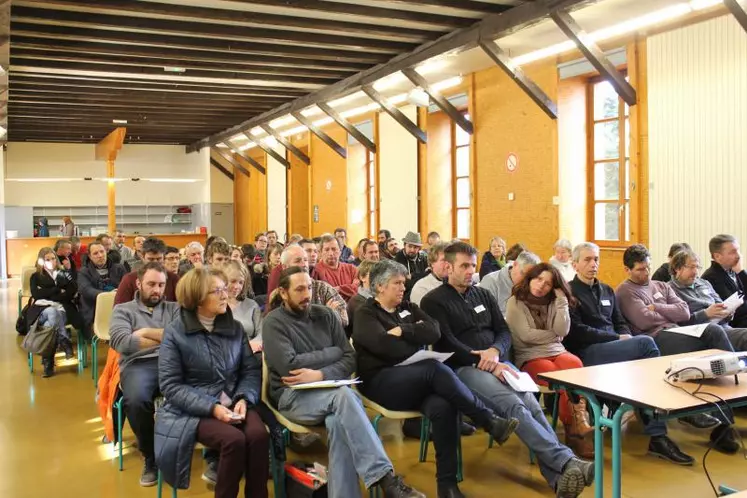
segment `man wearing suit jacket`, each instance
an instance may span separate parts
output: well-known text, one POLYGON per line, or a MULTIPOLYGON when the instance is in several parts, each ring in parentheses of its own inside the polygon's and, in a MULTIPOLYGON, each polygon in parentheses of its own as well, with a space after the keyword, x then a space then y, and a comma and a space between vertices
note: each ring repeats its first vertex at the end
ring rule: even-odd
MULTIPOLYGON (((709 249, 712 259, 712 265, 703 273, 702 278, 710 282, 717 294, 724 300, 736 292, 744 295, 747 284, 747 273, 743 268, 741 257, 739 242, 734 236, 726 234, 720 234, 713 237, 709 242, 709 249)), ((736 310, 730 324, 733 328, 747 328, 747 301, 736 310)))

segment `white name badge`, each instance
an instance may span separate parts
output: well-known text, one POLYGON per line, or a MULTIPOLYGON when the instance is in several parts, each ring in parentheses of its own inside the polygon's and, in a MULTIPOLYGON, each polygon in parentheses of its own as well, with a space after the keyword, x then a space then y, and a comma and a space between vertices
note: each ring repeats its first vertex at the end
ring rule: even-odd
POLYGON ((605 300, 601 300, 602 307, 603 306, 611 306, 611 301, 609 300, 603 299, 605 300))
POLYGON ((664 297, 660 292, 656 292, 653 296, 654 299, 662 299, 664 297))
POLYGON ((485 305, 479 305, 474 308, 474 311, 477 313, 479 313, 483 312, 487 309, 483 306, 485 305))
POLYGON ((404 310, 400 312, 399 315, 400 318, 405 318, 411 314, 408 310, 404 310))

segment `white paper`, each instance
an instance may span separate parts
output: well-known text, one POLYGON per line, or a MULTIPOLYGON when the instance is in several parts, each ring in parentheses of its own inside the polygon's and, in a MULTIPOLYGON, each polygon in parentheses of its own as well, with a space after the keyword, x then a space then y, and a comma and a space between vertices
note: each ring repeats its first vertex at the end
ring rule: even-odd
POLYGON ((685 335, 693 337, 700 338, 703 332, 709 324, 700 324, 698 325, 687 326, 681 327, 677 327, 666 329, 664 330, 671 332, 679 333, 685 335))
POLYGON ((444 353, 427 350, 419 350, 411 356, 405 360, 395 366, 404 366, 416 363, 422 361, 431 359, 435 359, 440 362, 444 362, 454 354, 453 352, 444 353))
POLYGON ((356 384, 362 383, 358 378, 354 379, 332 380, 326 380, 314 382, 298 384, 289 387, 292 389, 312 389, 333 388, 356 384))
POLYGON ((730 314, 733 314, 744 302, 744 298, 740 297, 738 292, 735 293, 728 297, 723 303, 726 307, 730 314))
POLYGON ((515 372, 518 374, 518 378, 514 376, 509 372, 504 372, 503 377, 511 388, 518 392, 539 392, 539 388, 528 373, 524 372, 515 372))

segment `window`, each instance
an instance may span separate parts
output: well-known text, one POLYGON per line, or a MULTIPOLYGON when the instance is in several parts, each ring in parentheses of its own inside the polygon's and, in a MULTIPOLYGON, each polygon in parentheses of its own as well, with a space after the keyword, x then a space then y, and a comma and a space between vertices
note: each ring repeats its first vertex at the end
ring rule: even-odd
MULTIPOLYGON (((454 231, 458 239, 469 240, 471 233, 471 204, 472 198, 470 172, 471 160, 471 135, 452 121, 452 134, 454 147, 453 166, 453 181, 454 231)), ((470 119, 469 115, 465 114, 466 118, 470 119)))
POLYGON ((629 109, 607 81, 595 79, 590 81, 588 89, 588 108, 589 124, 588 129, 589 149, 589 194, 592 209, 589 210, 589 230, 592 239, 604 245, 611 245, 630 241, 630 163, 629 159, 630 139, 629 109))
POLYGON ((371 151, 366 150, 367 192, 368 227, 370 236, 375 240, 378 231, 377 224, 377 205, 378 207, 376 191, 376 171, 374 155, 371 151))

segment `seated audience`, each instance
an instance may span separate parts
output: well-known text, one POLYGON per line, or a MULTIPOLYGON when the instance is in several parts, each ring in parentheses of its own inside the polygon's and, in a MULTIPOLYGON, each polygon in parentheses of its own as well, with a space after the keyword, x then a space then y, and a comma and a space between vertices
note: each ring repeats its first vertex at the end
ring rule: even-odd
POLYGON ((144 465, 140 480, 140 486, 154 486, 157 480, 154 445, 154 400, 159 395, 158 362, 159 349, 162 341, 164 328, 180 315, 177 303, 164 300, 164 294, 167 277, 165 268, 159 262, 147 262, 138 269, 136 282, 137 290, 133 300, 115 306, 110 323, 111 347, 119 354, 120 384, 124 399, 125 413, 138 442, 138 448, 144 458, 144 465))
POLYGON ((95 240, 101 243, 107 251, 107 253, 112 250, 114 249, 114 245, 113 240, 108 234, 104 233, 98 235, 95 240))
MULTIPOLYGON (((537 384, 548 385, 537 377, 541 373, 583 367, 581 359, 566 350, 562 342, 569 332, 570 326, 569 304, 575 304, 575 300, 560 272, 548 263, 539 263, 526 273, 522 280, 513 289, 513 294, 507 302, 506 321, 510 329, 515 363, 520 369, 529 373, 537 384)), ((590 424, 585 400, 583 398, 572 401, 566 391, 560 391, 559 417, 565 428, 566 442, 577 454, 587 458, 593 458, 594 450, 592 444, 585 444, 594 430, 590 424)))
POLYGON ((83 262, 84 257, 88 252, 88 247, 81 242, 78 236, 73 236, 69 238, 71 245, 71 252, 70 256, 75 265, 76 270, 80 270, 83 266, 84 260, 83 262))
POLYGON ((441 238, 439 233, 435 231, 432 231, 428 233, 426 242, 429 248, 441 242, 441 238))
POLYGON ((518 255, 527 250, 525 246, 520 243, 516 243, 509 248, 506 252, 506 256, 505 256, 507 264, 517 259, 518 255))
POLYGON ((395 257, 400 251, 397 240, 393 238, 388 238, 385 245, 385 251, 381 254, 387 259, 394 259, 395 257))
POLYGON ((509 261, 507 265, 500 270, 487 275, 480 281, 479 286, 489 292, 496 301, 503 315, 506 313, 506 304, 512 293, 514 286, 519 284, 527 272, 534 266, 540 263, 539 257, 531 252, 525 251, 516 256, 516 261, 509 261))
POLYGON ((481 280, 488 274, 498 271, 506 265, 506 261, 505 257, 506 251, 506 243, 501 237, 494 237, 490 239, 489 250, 484 253, 482 257, 479 274, 481 280))
POLYGON ((309 267, 309 273, 312 274, 319 260, 319 247, 316 242, 310 239, 302 239, 298 244, 304 249, 307 254, 308 263, 309 267))
POLYGON ((48 356, 42 356, 43 372, 42 376, 46 378, 54 375, 55 359, 55 354, 58 349, 64 351, 66 359, 71 359, 73 355, 72 339, 66 325, 69 319, 73 325, 79 326, 80 320, 74 300, 77 290, 77 285, 70 271, 63 267, 53 249, 45 246, 38 253, 36 264, 36 271, 30 276, 30 290, 32 302, 26 315, 26 320, 29 333, 33 333, 38 327, 51 327, 56 333, 55 346, 48 356))
POLYGON ((268 246, 268 236, 264 233, 260 232, 255 236, 254 243, 255 248, 257 253, 255 257, 259 260, 254 262, 264 261, 266 253, 268 246))
POLYGON ((669 267, 669 264, 673 256, 678 252, 684 249, 691 249, 688 243, 675 243, 671 245, 668 254, 667 258, 667 262, 662 264, 653 274, 651 278, 657 281, 668 282, 671 278, 669 267))
POLYGON ((472 284, 472 278, 476 270, 477 250, 463 242, 454 242, 445 249, 449 279, 441 286, 428 293, 422 300, 422 310, 439 322, 441 337, 433 349, 454 353, 447 362, 456 372, 461 381, 474 392, 500 417, 519 419, 516 435, 537 455, 541 473, 559 497, 577 497, 585 487, 592 484, 594 477, 594 464, 577 459, 569 448, 561 444, 532 393, 517 392, 506 385, 502 378, 507 375, 516 375, 513 366, 508 363, 508 356, 511 345, 511 333, 494 299, 488 291, 472 284))
POLYGON ((121 264, 115 264, 107 258, 107 253, 102 244, 93 241, 88 247, 88 255, 86 263, 78 273, 78 289, 80 297, 80 309, 82 317, 83 330, 87 336, 91 338, 97 296, 101 293, 115 291, 126 274, 126 268, 121 264))
POLYGON ((244 264, 238 261, 230 261, 224 268, 228 282, 228 304, 235 320, 240 323, 249 343, 253 353, 261 352, 262 348, 262 338, 261 334, 262 314, 260 307, 248 294, 251 287, 251 281, 248 270, 244 264))
POLYGON ((284 249, 284 246, 280 244, 276 244, 268 247, 267 258, 267 269, 268 275, 277 267, 281 265, 281 255, 284 249))
MULTIPOLYGON (((747 273, 743 268, 739 243, 735 237, 727 234, 720 234, 712 238, 709 242, 709 250, 712 260, 711 265, 703 274, 703 279, 710 282, 717 294, 724 300, 737 292, 744 297, 747 286, 747 273)), ((732 327, 747 328, 747 298, 744 303, 738 308, 729 323, 732 327)))
POLYGON ((125 245, 126 240, 126 236, 124 232, 118 229, 115 233, 114 249, 120 253, 121 261, 129 261, 133 259, 134 255, 132 251, 129 247, 125 245))
POLYGON ((330 235, 326 235, 322 237, 322 260, 316 265, 312 277, 316 279, 325 281, 335 288, 346 301, 351 297, 357 293, 358 282, 356 281, 357 271, 356 267, 350 264, 340 262, 340 250, 336 239, 330 235))
POLYGON ((351 262, 356 266, 359 266, 363 259, 363 247, 364 243, 368 241, 370 239, 364 238, 360 239, 356 247, 355 255, 356 255, 355 259, 351 262))
MULTIPOLYGON (((141 258, 139 266, 149 263, 154 263, 163 264, 166 250, 166 244, 161 240, 154 237, 150 237, 143 242, 141 249, 141 258)), ((137 285, 138 271, 131 271, 122 278, 117 290, 115 298, 115 304, 120 304, 129 302, 134 300, 137 289, 137 285)), ((172 302, 176 301, 176 288, 179 278, 177 274, 167 271, 167 278, 164 291, 164 300, 172 302)))
POLYGON ((403 240, 404 248, 394 256, 394 260, 407 268, 407 277, 405 295, 405 299, 409 300, 410 293, 414 284, 419 280, 425 276, 428 268, 428 259, 426 254, 422 250, 422 243, 420 233, 408 232, 403 240))
POLYGON ((344 263, 353 263, 355 258, 351 249, 351 248, 346 245, 347 239, 347 234, 346 229, 342 228, 336 228, 334 232, 334 236, 337 240, 340 246, 341 254, 340 261, 344 263))
POLYGON ((63 269, 70 272, 70 273, 76 281, 78 268, 75 264, 71 255, 72 253, 72 243, 67 239, 59 239, 55 242, 54 251, 63 269))
POLYGON ((550 258, 549 263, 559 271, 564 279, 569 283, 575 276, 575 271, 572 264, 571 257, 573 246, 567 239, 559 239, 553 246, 554 255, 550 258))
MULTIPOLYGON (((699 337, 681 334, 671 330, 677 328, 679 323, 687 322, 691 315, 687 304, 666 283, 650 280, 650 254, 644 245, 636 244, 626 249, 622 258, 629 278, 618 286, 616 294, 623 315, 632 326, 634 334, 647 334, 653 337, 662 355, 686 353, 708 349, 734 350, 724 330, 716 324, 711 323, 704 329, 699 337)), ((711 441, 716 442, 715 449, 729 453, 737 452, 738 444, 728 426, 725 422, 716 427, 711 434, 711 441)))
POLYGON ((678 297, 687 303, 691 315, 687 322, 682 322, 681 325, 689 325, 711 323, 717 324, 723 328, 732 345, 736 351, 747 351, 747 329, 741 328, 734 328, 729 325, 731 315, 724 305, 722 300, 707 280, 700 278, 698 274, 701 268, 699 258, 695 252, 688 248, 678 251, 670 260, 669 269, 672 277, 668 284, 678 297))
MULTIPOLYGON (((349 325, 346 302, 336 290, 329 283, 316 279, 312 279, 312 297, 311 303, 326 306, 333 310, 340 320, 344 328, 349 325)), ((281 271, 287 268, 295 267, 299 267, 309 272, 307 253, 297 245, 292 245, 284 250, 281 256, 282 264, 278 266, 281 267, 281 271)), ((267 307, 268 312, 281 305, 283 300, 274 288, 267 307)))
POLYGON ((357 359, 357 372, 363 383, 360 389, 364 395, 389 410, 406 411, 420 411, 431 421, 433 442, 436 449, 436 474, 439 498, 451 498, 463 496, 457 485, 457 447, 459 439, 458 417, 461 412, 481 426, 501 444, 506 441, 519 423, 516 419, 507 420, 497 416, 470 389, 465 386, 448 366, 436 360, 428 360, 405 366, 396 366, 425 347, 435 343, 440 337, 439 324, 416 305, 403 301, 407 271, 403 265, 388 260, 375 263, 370 273, 371 289, 374 295, 357 310, 353 338, 357 359))
POLYGON ((346 328, 346 336, 351 337, 353 330, 354 314, 360 306, 373 296, 370 289, 369 276, 371 270, 377 262, 371 261, 363 261, 358 268, 358 278, 359 282, 358 293, 347 301, 347 307, 348 325, 346 328))
MULTIPOLYGON (((296 423, 307 425, 326 425, 328 436, 329 460, 329 495, 333 497, 352 497, 360 495, 359 476, 367 488, 381 486, 385 498, 425 498, 425 495, 407 486, 401 478, 393 474, 393 467, 378 436, 374 431, 360 400, 351 388, 293 390, 289 386, 316 381, 349 379, 356 367, 355 354, 340 322, 327 307, 311 304, 312 280, 303 268, 293 267, 282 271, 278 288, 283 304, 268 315, 263 325, 265 356, 270 378, 270 400, 284 416, 296 423)), ((337 241, 332 237, 324 246, 334 243, 338 252, 337 241)))
POLYGON ((366 241, 362 245, 362 256, 361 261, 367 261, 378 262, 380 259, 380 249, 377 243, 371 240, 366 239, 366 241))
POLYGON ((123 263, 129 271, 136 270, 137 268, 136 263, 140 262, 142 258, 142 245, 146 238, 142 236, 135 236, 133 240, 133 257, 131 260, 127 260, 123 261, 123 263))
POLYGON ((174 275, 178 275, 179 271, 179 266, 181 258, 180 251, 179 249, 173 246, 167 246, 166 251, 164 257, 164 266, 167 271, 174 274, 174 275))
POLYGON ((299 244, 302 239, 303 241, 303 236, 299 234, 292 234, 289 238, 286 244, 286 246, 294 244, 299 244))
POLYGON ((377 242, 378 242, 380 246, 384 245, 384 249, 387 241, 391 238, 392 238, 391 233, 389 230, 385 229, 381 229, 378 231, 377 238, 377 242))
POLYGON ((193 268, 201 268, 204 262, 204 248, 198 241, 194 241, 187 244, 185 248, 185 253, 186 259, 180 263, 178 274, 180 277, 193 268))
POLYGON ((177 291, 178 302, 181 307, 179 316, 165 328, 159 355, 158 372, 160 389, 167 401, 156 417, 155 429, 158 467, 164 480, 174 488, 188 488, 193 449, 196 442, 220 452, 215 489, 215 498, 237 498, 241 479, 245 477, 244 496, 268 498, 267 482, 269 475, 269 435, 256 408, 260 403, 261 377, 261 362, 249 349, 243 327, 234 319, 228 304, 227 278, 221 269, 193 269, 181 279, 177 291))
MULTIPOLYGON (((620 311, 614 292, 611 287, 599 281, 597 277, 599 266, 599 247, 595 244, 588 242, 577 244, 572 253, 572 259, 576 275, 570 283, 571 290, 578 304, 570 309, 571 329, 564 341, 566 349, 580 358, 585 366, 590 366, 657 357, 661 354, 653 339, 646 335, 633 336, 620 311)), ((647 453, 680 465, 693 465, 694 459, 683 452, 667 435, 667 427, 664 421, 656 420, 639 413, 640 418, 645 422, 644 433, 650 437, 647 453)), ((608 406, 614 404, 607 402, 608 406)))
POLYGON ((444 279, 448 277, 447 267, 444 254, 447 244, 439 242, 430 247, 427 254, 428 262, 430 267, 428 272, 424 278, 422 278, 415 283, 410 294, 410 301, 419 306, 423 297, 432 290, 442 285, 444 279))
POLYGON ((207 266, 211 269, 221 270, 230 259, 231 250, 229 245, 221 239, 212 242, 212 243, 207 246, 205 255, 207 266))
POLYGON ((278 245, 279 241, 277 232, 274 230, 270 230, 266 232, 266 234, 268 243, 268 247, 272 247, 273 246, 278 245))
POLYGON ((237 246, 231 246, 231 250, 230 259, 232 261, 237 261, 242 262, 243 260, 243 252, 241 248, 237 246))

